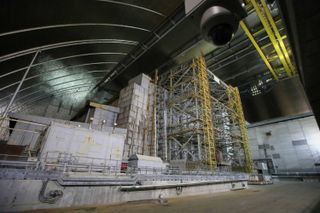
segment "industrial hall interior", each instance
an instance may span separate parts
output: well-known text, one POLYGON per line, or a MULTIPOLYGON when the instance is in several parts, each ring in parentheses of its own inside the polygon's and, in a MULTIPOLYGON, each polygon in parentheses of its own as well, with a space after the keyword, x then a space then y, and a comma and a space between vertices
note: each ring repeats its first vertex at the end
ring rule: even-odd
POLYGON ((240 213, 320 213, 320 0, 63 0, 0 0, 0 212, 51 213, 164 213, 240 213))

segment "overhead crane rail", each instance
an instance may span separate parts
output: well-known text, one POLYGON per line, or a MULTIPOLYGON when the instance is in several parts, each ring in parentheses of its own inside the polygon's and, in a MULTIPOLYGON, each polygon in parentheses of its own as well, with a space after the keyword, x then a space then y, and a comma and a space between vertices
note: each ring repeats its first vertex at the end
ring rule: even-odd
POLYGON ((279 78, 295 76, 296 72, 296 68, 290 54, 291 52, 290 47, 285 44, 284 40, 288 36, 280 34, 277 24, 273 17, 269 8, 264 0, 246 0, 247 8, 254 9, 262 25, 264 30, 267 34, 271 43, 267 45, 273 49, 268 52, 266 46, 261 46, 257 41, 258 39, 256 37, 258 33, 251 31, 248 27, 245 21, 241 21, 240 25, 256 49, 272 75, 275 80, 279 80, 279 78), (276 61, 280 60, 281 67, 272 62, 276 61), (272 55, 270 55, 270 51, 272 55))

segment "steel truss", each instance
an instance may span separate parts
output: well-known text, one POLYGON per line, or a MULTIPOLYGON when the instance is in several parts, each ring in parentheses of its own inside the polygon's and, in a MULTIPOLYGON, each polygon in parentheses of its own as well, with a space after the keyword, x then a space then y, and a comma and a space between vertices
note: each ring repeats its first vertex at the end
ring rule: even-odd
POLYGON ((204 58, 200 57, 189 63, 181 65, 169 71, 164 73, 160 76, 157 91, 157 128, 158 156, 164 160, 170 162, 177 160, 184 161, 192 167, 209 169, 213 169, 217 166, 227 166, 243 170, 250 172, 252 168, 252 163, 250 151, 248 145, 248 137, 239 94, 238 89, 227 85, 219 79, 207 69, 204 58))
POLYGON ((231 130, 233 138, 234 145, 234 149, 236 153, 234 161, 235 162, 233 166, 237 168, 246 172, 253 172, 253 164, 250 147, 249 146, 248 134, 246 122, 243 111, 240 95, 238 88, 229 86, 227 89, 227 93, 229 98, 228 101, 228 106, 231 110, 230 112, 231 130))
POLYGON ((284 40, 288 36, 280 34, 280 30, 277 25, 277 21, 275 21, 271 11, 268 6, 266 0, 246 0, 247 6, 254 9, 258 18, 260 20, 264 30, 266 32, 269 39, 271 43, 267 45, 262 46, 257 40, 256 35, 260 33, 255 33, 251 32, 247 25, 244 21, 241 21, 240 24, 242 28, 256 49, 271 73, 274 79, 278 80, 286 76, 293 76, 297 73, 295 65, 292 56, 290 48, 286 45, 284 40), (282 65, 279 67, 278 63, 273 63, 277 61, 282 65), (265 52, 267 48, 269 51, 265 52), (266 55, 267 52, 270 55, 266 55))

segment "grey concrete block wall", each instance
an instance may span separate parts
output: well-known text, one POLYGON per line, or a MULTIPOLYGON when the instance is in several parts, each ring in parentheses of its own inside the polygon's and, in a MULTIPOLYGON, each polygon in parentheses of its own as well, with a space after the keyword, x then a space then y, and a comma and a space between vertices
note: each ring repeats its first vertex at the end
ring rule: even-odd
POLYGON ((138 154, 151 155, 151 130, 150 125, 152 124, 151 120, 152 112, 151 108, 152 102, 151 104, 152 99, 151 98, 154 87, 150 82, 150 78, 143 74, 141 74, 134 78, 129 81, 129 85, 121 90, 120 92, 118 104, 120 109, 120 112, 117 121, 119 127, 125 128, 128 130, 124 149, 124 154, 123 156, 125 160, 132 154, 138 154))
POLYGON ((120 111, 118 107, 107 106, 103 109, 104 108, 92 108, 91 111, 93 111, 92 119, 93 118, 92 124, 97 125, 102 125, 110 127, 113 127, 116 122, 119 111, 120 111), (103 123, 104 122, 106 123, 103 123))
POLYGON ((254 124, 249 127, 249 140, 252 152, 253 159, 272 158, 278 172, 285 171, 305 171, 307 172, 320 171, 319 167, 315 166, 315 163, 320 163, 320 132, 315 119, 313 115, 307 117, 284 121, 277 121, 277 123, 260 124, 256 126, 254 124), (265 144, 269 146, 266 150, 266 154, 261 145, 265 144), (271 135, 266 134, 271 132, 271 135))
POLYGON ((4 120, 1 122, 0 131, 0 141, 7 141, 9 138, 10 132, 8 128, 9 126, 9 122, 8 120, 4 120))

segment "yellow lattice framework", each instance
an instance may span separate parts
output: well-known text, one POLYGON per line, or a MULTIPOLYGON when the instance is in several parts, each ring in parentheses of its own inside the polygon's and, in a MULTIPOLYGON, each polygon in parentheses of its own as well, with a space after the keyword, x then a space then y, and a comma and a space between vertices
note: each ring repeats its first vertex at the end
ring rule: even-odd
POLYGON ((195 69, 196 67, 197 72, 199 92, 199 99, 201 107, 202 107, 201 112, 201 116, 203 128, 203 144, 205 148, 206 156, 206 162, 211 170, 217 166, 215 149, 214 136, 212 117, 212 113, 211 98, 209 84, 207 69, 204 57, 200 57, 193 60, 193 65, 195 69))
POLYGON ((223 169, 228 168, 250 172, 252 171, 252 161, 249 147, 247 130, 238 89, 227 85, 211 72, 207 69, 204 57, 200 57, 192 60, 191 66, 189 62, 176 67, 169 71, 162 74, 159 83, 162 89, 157 99, 159 103, 157 108, 159 125, 160 125, 158 141, 159 147, 164 147, 165 152, 159 151, 162 158, 169 161, 182 160, 186 162, 186 169, 208 169, 213 170, 218 166, 223 169))
POLYGON ((228 103, 229 108, 233 110, 233 112, 231 112, 231 118, 233 123, 237 123, 239 126, 239 128, 241 140, 240 144, 235 144, 243 149, 245 159, 245 163, 242 168, 247 172, 252 172, 253 170, 253 164, 251 151, 249 145, 248 135, 246 122, 243 111, 240 95, 238 88, 236 87, 229 86, 228 88, 229 104, 228 103))
POLYGON ((256 32, 251 32, 247 25, 244 21, 240 21, 240 25, 258 52, 275 79, 277 80, 281 77, 283 69, 288 77, 296 75, 296 70, 292 56, 292 52, 289 45, 286 45, 285 38, 287 38, 287 35, 281 35, 279 29, 270 9, 269 8, 265 0, 245 0, 246 6, 248 11, 252 9, 255 11, 257 16, 261 22, 263 29, 256 32), (268 43, 268 46, 274 49, 271 51, 262 51, 266 45, 262 46, 258 41, 255 35, 263 31, 265 31, 270 41, 270 46, 268 43), (272 63, 272 62, 277 60, 281 63, 272 63), (281 64, 280 68, 279 64, 281 64), (275 55, 272 54, 275 53, 275 55))

